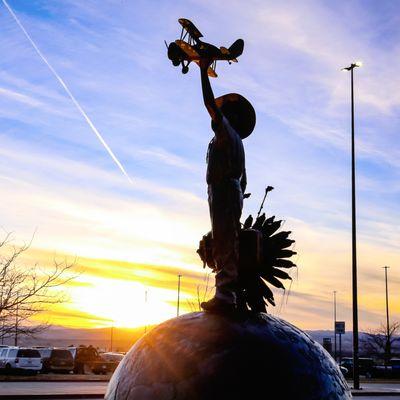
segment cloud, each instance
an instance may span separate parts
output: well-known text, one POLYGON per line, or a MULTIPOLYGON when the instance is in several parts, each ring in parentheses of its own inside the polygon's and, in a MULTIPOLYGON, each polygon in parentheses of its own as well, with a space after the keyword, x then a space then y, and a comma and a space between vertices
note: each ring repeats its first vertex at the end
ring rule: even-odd
MULTIPOLYGON (((145 3, 80 1, 67 0, 55 5, 43 1, 27 4, 11 3, 27 28, 76 95, 134 179, 131 188, 118 173, 53 79, 5 13, 0 15, 3 33, 0 43, 4 67, 0 73, 0 97, 1 115, 0 184, 2 192, 2 226, 28 238, 38 226, 37 247, 99 259, 119 260, 193 270, 201 265, 194 251, 201 235, 210 229, 204 178, 207 143, 211 136, 208 116, 202 105, 197 66, 193 66, 185 76, 167 61, 163 39, 173 40, 180 31, 176 18, 183 15, 193 19, 209 42, 227 46, 242 34, 246 42, 244 54, 236 65, 218 64, 219 78, 212 82, 216 95, 229 91, 242 93, 251 100, 257 111, 256 131, 245 141, 249 190, 254 194, 246 202, 244 215, 257 210, 264 186, 271 184, 277 188, 267 199, 266 210, 288 220, 284 227, 294 231, 299 257, 298 282, 293 285, 293 292, 317 297, 292 296, 283 311, 288 318, 299 321, 312 317, 313 327, 327 323, 330 294, 334 288, 341 287, 346 314, 350 303, 350 268, 349 77, 339 72, 340 67, 360 56, 366 65, 356 73, 357 198, 361 305, 368 324, 378 322, 379 276, 367 274, 384 263, 398 264, 399 178, 398 118, 400 98, 396 91, 399 45, 398 18, 389 4, 376 10, 360 2, 333 4, 261 1, 221 3, 206 1, 145 3)), ((173 276, 160 272, 158 283, 169 283, 173 276)), ((397 290, 398 276, 393 268, 393 292, 397 290)), ((117 268, 116 280, 124 278, 126 270, 117 268)), ((101 268, 92 275, 101 276, 101 268)))

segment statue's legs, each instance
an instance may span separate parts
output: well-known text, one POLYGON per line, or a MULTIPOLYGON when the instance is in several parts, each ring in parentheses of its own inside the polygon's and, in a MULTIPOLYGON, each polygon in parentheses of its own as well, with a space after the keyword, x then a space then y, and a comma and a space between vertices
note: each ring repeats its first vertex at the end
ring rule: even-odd
POLYGON ((235 179, 232 179, 217 185, 209 185, 208 190, 208 197, 212 227, 213 243, 213 255, 217 265, 216 284, 216 298, 228 304, 236 304, 236 297, 239 263, 239 243, 240 221, 243 203, 243 196, 239 181, 235 179))

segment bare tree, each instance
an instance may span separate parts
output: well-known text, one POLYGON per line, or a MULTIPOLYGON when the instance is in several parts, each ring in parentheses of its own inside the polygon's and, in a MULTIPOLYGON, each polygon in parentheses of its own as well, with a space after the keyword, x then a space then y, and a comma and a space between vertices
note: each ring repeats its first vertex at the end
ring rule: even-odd
POLYGON ((198 284, 196 287, 196 299, 192 301, 189 300, 188 303, 189 307, 192 312, 201 311, 202 311, 201 304, 203 302, 207 300, 211 294, 211 293, 213 289, 210 285, 210 283, 211 273, 205 273, 203 280, 203 284, 202 285, 198 284))
POLYGON ((8 337, 22 335, 33 335, 46 328, 49 324, 32 325, 31 321, 32 317, 45 310, 51 305, 66 301, 65 293, 60 290, 55 290, 75 277, 69 273, 76 261, 69 263, 66 259, 61 262, 54 260, 51 268, 44 268, 36 264, 29 266, 21 265, 20 261, 23 255, 29 248, 32 242, 18 246, 13 243, 12 235, 8 233, 0 243, 0 340, 8 337))
POLYGON ((386 364, 389 362, 393 355, 393 348, 396 342, 400 342, 400 322, 395 321, 389 325, 389 337, 387 337, 387 328, 385 325, 381 324, 379 328, 375 330, 371 330, 365 333, 363 341, 362 340, 364 350, 368 353, 379 357, 383 358, 386 364))

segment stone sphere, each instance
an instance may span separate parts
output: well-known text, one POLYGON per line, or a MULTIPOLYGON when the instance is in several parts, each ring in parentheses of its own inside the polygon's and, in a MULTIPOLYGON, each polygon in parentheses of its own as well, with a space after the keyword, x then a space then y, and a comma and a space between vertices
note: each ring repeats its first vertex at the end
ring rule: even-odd
POLYGON ((167 321, 157 326, 138 341, 127 354, 116 370, 108 386, 106 396, 107 400, 203 400, 245 399, 286 400, 341 400, 350 399, 351 395, 346 382, 333 359, 322 347, 299 329, 283 320, 264 313, 251 313, 229 316, 225 316, 199 312, 188 314, 167 321))

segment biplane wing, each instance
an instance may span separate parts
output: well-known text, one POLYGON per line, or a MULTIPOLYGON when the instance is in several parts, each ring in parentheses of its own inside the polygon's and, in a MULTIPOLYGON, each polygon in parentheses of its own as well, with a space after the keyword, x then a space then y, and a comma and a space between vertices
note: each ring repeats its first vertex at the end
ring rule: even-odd
POLYGON ((189 60, 192 61, 198 60, 200 59, 200 55, 199 54, 190 44, 183 40, 176 40, 175 42, 185 53, 188 57, 189 60))
MULTIPOLYGON (((187 56, 189 61, 193 61, 194 62, 199 66, 200 54, 190 45, 186 42, 182 40, 176 40, 175 43, 180 47, 182 51, 184 51, 187 56)), ((212 66, 210 66, 207 71, 209 76, 215 78, 218 76, 212 66)))
POLYGON ((183 29, 185 29, 190 36, 197 41, 199 38, 203 37, 203 36, 199 30, 196 27, 190 20, 183 18, 181 18, 177 20, 181 25, 183 29))

